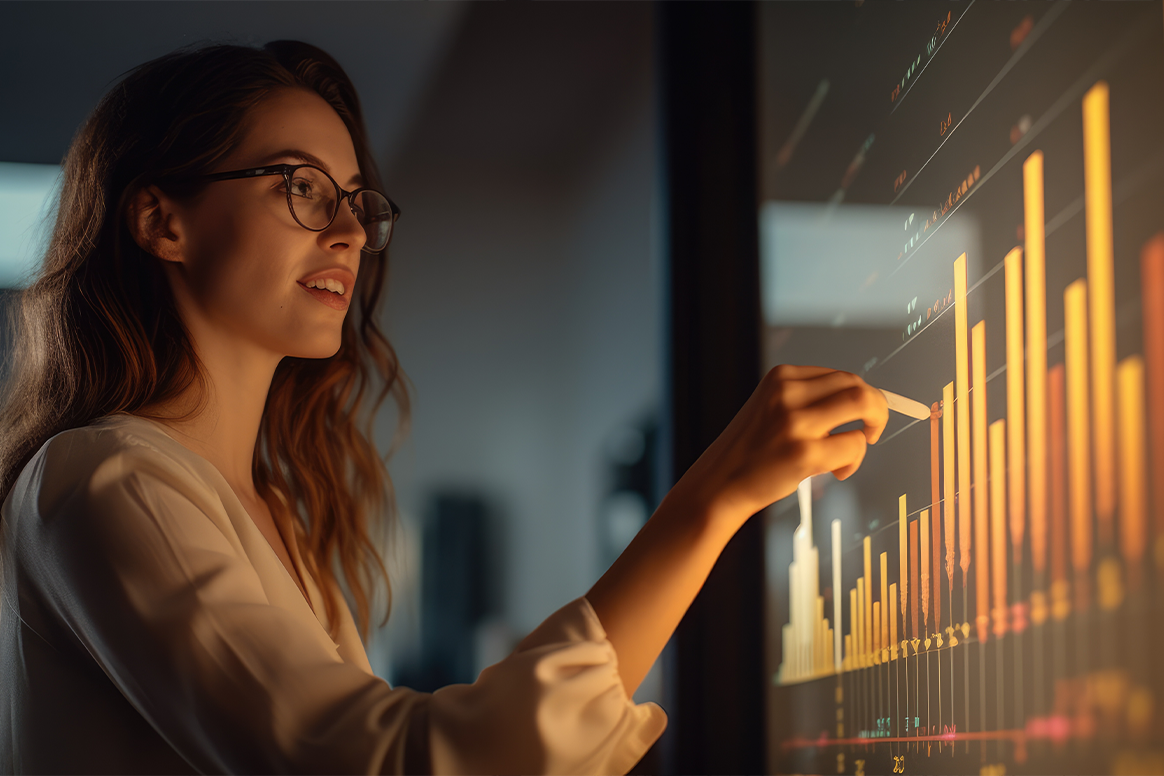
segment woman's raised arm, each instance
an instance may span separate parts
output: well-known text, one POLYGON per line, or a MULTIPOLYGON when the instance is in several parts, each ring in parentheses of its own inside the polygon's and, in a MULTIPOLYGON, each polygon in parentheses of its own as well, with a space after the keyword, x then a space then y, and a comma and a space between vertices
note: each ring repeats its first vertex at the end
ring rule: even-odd
POLYGON ((888 411, 883 395, 854 374, 825 368, 781 365, 770 370, 728 426, 673 487, 638 535, 586 595, 617 653, 620 677, 628 695, 633 695, 695 597, 728 541, 749 517, 794 491, 803 478, 830 471, 843 481, 861 465, 868 445, 877 441, 885 427, 888 411), (831 434, 832 429, 856 420, 864 421, 864 429, 831 434))

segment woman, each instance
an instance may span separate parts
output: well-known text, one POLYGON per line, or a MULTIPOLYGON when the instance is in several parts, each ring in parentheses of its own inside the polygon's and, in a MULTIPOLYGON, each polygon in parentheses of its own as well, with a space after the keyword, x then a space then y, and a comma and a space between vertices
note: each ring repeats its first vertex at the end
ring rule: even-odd
POLYGON ((388 583, 369 531, 391 515, 390 480, 372 441, 371 416, 390 393, 406 418, 407 398, 393 351, 375 323, 396 209, 379 185, 354 88, 334 59, 308 44, 279 40, 260 49, 220 45, 183 49, 138 67, 105 96, 69 147, 55 228, 40 272, 22 297, 15 365, 6 390, 0 451, 0 558, 3 562, 0 655, 0 767, 4 772, 625 773, 661 733, 667 720, 659 707, 630 700, 732 535, 749 516, 793 491, 801 478, 830 470, 842 479, 854 472, 886 424, 885 400, 853 374, 812 367, 779 367, 768 374, 731 424, 670 492, 640 534, 587 595, 562 607, 474 683, 423 693, 392 687, 372 674, 365 652, 373 568, 388 583), (382 384, 362 426, 360 416, 373 377, 382 384), (830 430, 856 419, 865 429, 830 435, 830 430), (342 582, 355 605, 355 619, 340 596, 342 582))

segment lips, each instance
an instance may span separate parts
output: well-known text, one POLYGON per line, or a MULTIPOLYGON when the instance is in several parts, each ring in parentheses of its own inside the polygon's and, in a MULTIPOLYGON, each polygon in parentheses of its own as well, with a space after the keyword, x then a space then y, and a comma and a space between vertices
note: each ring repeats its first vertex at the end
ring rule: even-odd
POLYGON ((337 310, 344 311, 348 309, 350 302, 347 295, 341 295, 324 289, 312 288, 308 288, 302 281, 297 284, 307 293, 312 296, 321 303, 337 310))

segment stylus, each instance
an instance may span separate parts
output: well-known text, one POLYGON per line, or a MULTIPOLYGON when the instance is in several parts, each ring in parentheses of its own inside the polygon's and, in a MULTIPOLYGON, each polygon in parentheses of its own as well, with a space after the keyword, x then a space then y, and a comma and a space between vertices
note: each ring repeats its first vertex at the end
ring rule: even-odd
POLYGON ((919 402, 883 389, 879 389, 886 399, 888 404, 889 409, 913 418, 921 420, 929 418, 931 413, 930 408, 919 402))

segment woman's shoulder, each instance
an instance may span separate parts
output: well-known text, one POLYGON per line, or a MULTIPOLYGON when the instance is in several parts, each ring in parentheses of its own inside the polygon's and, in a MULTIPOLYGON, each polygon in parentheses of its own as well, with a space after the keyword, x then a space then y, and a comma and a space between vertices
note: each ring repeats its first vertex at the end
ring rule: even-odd
POLYGON ((206 463, 167 434, 159 423, 126 412, 100 417, 87 425, 62 431, 47 440, 26 465, 14 484, 11 495, 13 509, 19 512, 22 500, 34 498, 37 512, 51 512, 56 503, 79 492, 95 493, 110 482, 132 477, 147 476, 187 492, 205 492, 214 490, 205 470, 206 463))

